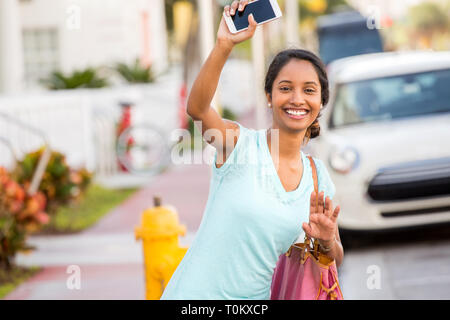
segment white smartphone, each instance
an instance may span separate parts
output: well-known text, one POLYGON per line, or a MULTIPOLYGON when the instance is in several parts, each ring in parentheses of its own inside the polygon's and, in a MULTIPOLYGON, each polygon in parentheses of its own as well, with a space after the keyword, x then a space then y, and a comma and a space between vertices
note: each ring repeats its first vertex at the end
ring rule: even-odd
POLYGON ((229 17, 224 14, 225 21, 231 33, 236 33, 248 29, 249 25, 248 18, 249 14, 253 14, 253 16, 258 25, 274 20, 281 17, 282 13, 276 0, 256 0, 247 4, 243 11, 236 10, 235 15, 229 17))

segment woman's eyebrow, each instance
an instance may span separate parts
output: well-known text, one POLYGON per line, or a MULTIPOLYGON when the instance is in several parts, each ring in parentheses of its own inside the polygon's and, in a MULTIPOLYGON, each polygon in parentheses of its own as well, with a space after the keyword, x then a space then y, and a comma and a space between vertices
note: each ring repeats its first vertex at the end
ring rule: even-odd
MULTIPOLYGON (((312 84, 318 86, 318 84, 314 81, 306 81, 308 82, 304 82, 304 84, 309 85, 307 84, 312 84)), ((280 84, 284 82, 291 83, 293 82, 289 80, 282 80, 277 84, 280 84)))

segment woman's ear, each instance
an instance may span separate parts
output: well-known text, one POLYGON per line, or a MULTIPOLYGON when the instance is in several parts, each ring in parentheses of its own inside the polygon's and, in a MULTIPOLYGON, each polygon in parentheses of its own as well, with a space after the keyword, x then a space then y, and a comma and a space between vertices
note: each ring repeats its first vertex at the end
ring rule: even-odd
POLYGON ((266 93, 266 97, 268 104, 267 103, 268 108, 272 108, 272 103, 270 94, 266 93))

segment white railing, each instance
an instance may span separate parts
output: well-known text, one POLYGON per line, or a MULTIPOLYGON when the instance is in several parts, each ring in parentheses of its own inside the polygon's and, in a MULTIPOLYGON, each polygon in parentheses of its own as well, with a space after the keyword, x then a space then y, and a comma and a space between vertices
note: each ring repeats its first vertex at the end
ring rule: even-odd
MULTIPOLYGON (((35 127, 29 125, 5 113, 0 112, 0 120, 4 122, 9 126, 15 126, 21 130, 19 131, 23 134, 28 133, 35 137, 42 139, 42 145, 44 149, 42 154, 40 158, 35 171, 33 174, 31 182, 29 187, 26 192, 31 195, 35 194, 38 189, 40 184, 51 155, 51 151, 48 139, 42 131, 35 127)), ((10 140, 7 138, 0 136, 2 141, 10 150, 15 164, 18 160, 14 147, 10 140)), ((6 126, 2 127, 5 128, 6 126)))

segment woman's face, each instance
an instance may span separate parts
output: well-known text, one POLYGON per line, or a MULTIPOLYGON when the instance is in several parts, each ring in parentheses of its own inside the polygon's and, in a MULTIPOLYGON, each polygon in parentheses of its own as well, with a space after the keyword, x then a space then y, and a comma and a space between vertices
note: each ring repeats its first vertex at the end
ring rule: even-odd
POLYGON ((271 96, 267 94, 268 102, 272 104, 274 126, 291 131, 305 131, 315 120, 320 112, 321 102, 321 88, 318 76, 314 66, 308 61, 293 58, 279 72, 273 83, 271 96))

